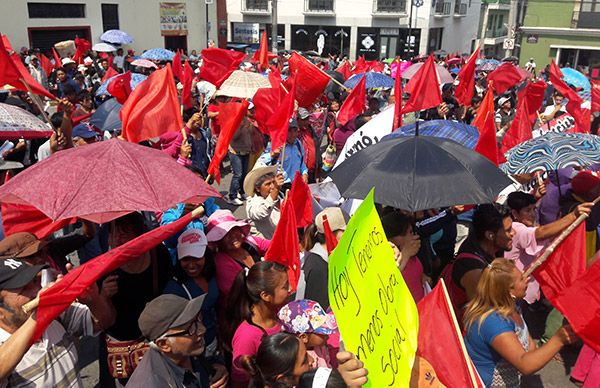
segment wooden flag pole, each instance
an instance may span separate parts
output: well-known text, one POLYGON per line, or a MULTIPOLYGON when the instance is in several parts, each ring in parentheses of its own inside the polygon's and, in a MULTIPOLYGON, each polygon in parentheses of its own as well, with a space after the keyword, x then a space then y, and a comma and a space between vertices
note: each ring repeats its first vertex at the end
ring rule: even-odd
MULTIPOLYGON (((540 257, 533 263, 532 263, 524 273, 524 277, 528 277, 541 265, 542 265, 555 250, 559 244, 563 241, 583 222, 589 217, 587 214, 581 214, 574 222, 557 237, 556 237, 540 257)), ((595 206, 600 200, 600 195, 592 202, 595 206)))

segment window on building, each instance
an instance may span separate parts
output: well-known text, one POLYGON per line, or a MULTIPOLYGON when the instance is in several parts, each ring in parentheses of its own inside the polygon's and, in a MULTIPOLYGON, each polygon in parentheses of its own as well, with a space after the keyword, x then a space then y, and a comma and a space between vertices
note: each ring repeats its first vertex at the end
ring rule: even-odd
POLYGON ((33 19, 36 18, 85 18, 85 4, 48 3, 37 3, 31 2, 27 4, 29 18, 33 19))
POLYGON ((450 15, 451 7, 451 5, 450 1, 437 1, 435 4, 435 14, 438 15, 450 15))
POLYGON ((82 26, 80 27, 67 28, 55 27, 28 28, 28 34, 30 38, 29 47, 39 49, 44 53, 48 55, 52 55, 52 49, 55 43, 67 40, 74 40, 76 37, 83 38, 90 40, 91 37, 90 26, 82 26))
POLYGON ((455 0, 455 4, 454 11, 455 15, 466 15, 467 13, 467 4, 466 0, 455 0))
POLYGON ((119 29, 119 21, 118 8, 118 4, 101 4, 102 16, 103 30, 106 31, 113 29, 119 29))
POLYGON ((268 0, 244 0, 243 4, 245 5, 245 10, 250 11, 268 11, 268 0))
POLYGON ((398 13, 402 13, 406 12, 406 0, 376 0, 376 12, 398 13))
POLYGON ((307 10, 310 11, 334 11, 334 0, 307 0, 307 10))
POLYGON ((580 12, 578 22, 578 28, 600 28, 600 0, 580 0, 581 2, 580 12))

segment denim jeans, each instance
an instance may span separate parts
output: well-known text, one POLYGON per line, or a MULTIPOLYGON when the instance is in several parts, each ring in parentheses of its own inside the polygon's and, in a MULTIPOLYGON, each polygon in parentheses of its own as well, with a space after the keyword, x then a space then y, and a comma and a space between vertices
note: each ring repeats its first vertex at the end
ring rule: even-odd
POLYGON ((229 153, 229 159, 231 164, 232 172, 232 179, 230 184, 229 195, 230 199, 236 198, 238 193, 243 193, 243 183, 247 172, 249 159, 249 155, 242 155, 229 153))

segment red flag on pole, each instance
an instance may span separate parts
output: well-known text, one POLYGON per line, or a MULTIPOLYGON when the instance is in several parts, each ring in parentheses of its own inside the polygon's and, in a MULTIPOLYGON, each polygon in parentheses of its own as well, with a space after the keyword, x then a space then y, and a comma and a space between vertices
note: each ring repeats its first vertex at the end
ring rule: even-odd
POLYGON ((516 115, 510 128, 502 139, 502 152, 505 153, 515 146, 523 142, 532 138, 532 124, 543 101, 546 84, 542 80, 534 83, 529 83, 518 94, 517 100, 518 104, 516 110, 516 115))
POLYGON ((117 76, 113 78, 107 86, 107 91, 114 97, 115 97, 120 104, 124 104, 129 96, 132 92, 131 85, 131 73, 132 72, 128 71, 125 73, 117 76))
POLYGON ((115 76, 119 75, 119 74, 113 67, 109 67, 102 78, 102 83, 106 82, 109 79, 115 76))
POLYGON ((62 67, 62 62, 60 57, 54 47, 53 46, 52 50, 54 62, 54 68, 57 69, 61 67, 62 67))
POLYGON ((369 70, 369 66, 366 61, 364 57, 364 56, 361 55, 356 61, 354 67, 352 71, 352 75, 357 74, 364 73, 368 71, 369 70))
POLYGON ((323 71, 319 69, 305 58, 294 51, 288 61, 290 73, 294 75, 295 87, 295 99, 297 100, 300 107, 306 107, 313 103, 323 91, 331 79, 323 71))
POLYGON ((326 215, 324 213, 323 215, 323 222, 324 232, 328 254, 331 254, 338 244, 338 241, 331 228, 326 215))
POLYGON ((269 134, 268 122, 275 114, 275 112, 280 105, 281 93, 279 86, 275 87, 269 88, 259 88, 253 98, 253 103, 255 107, 255 111, 254 118, 258 125, 260 131, 265 134, 269 134))
POLYGON ((303 179, 299 171, 296 172, 288 197, 294 207, 294 213, 296 216, 296 224, 298 228, 303 228, 308 225, 312 224, 313 219, 312 196, 309 186, 303 179))
POLYGON ((75 40, 76 51, 73 57, 73 60, 79 64, 83 63, 84 56, 91 50, 91 46, 90 42, 85 39, 76 37, 75 40))
POLYGON ((496 136, 494 103, 493 89, 490 84, 483 102, 478 111, 474 124, 477 119, 478 128, 480 135, 477 143, 475 147, 475 151, 486 157, 497 166, 499 165, 498 154, 498 148, 496 136), (485 112, 482 108, 486 108, 485 112))
POLYGON ((178 81, 182 82, 183 76, 182 66, 181 53, 178 49, 172 60, 172 70, 173 74, 177 79, 178 81))
POLYGON ((448 387, 467 387, 471 388, 484 387, 476 372, 471 360, 467 353, 459 326, 443 280, 441 278, 436 287, 417 304, 419 316, 419 326, 417 355, 427 360, 431 365, 441 383, 448 387), (432 342, 432 338, 437 339, 432 342))
POLYGON ((362 75, 360 80, 343 103, 338 113, 337 120, 340 125, 345 125, 349 121, 364 111, 366 107, 366 75, 362 75))
POLYGON ((289 128, 289 122, 294 112, 295 102, 294 104, 295 90, 297 83, 292 79, 291 87, 285 97, 280 99, 280 103, 273 115, 267 122, 267 128, 269 132, 271 140, 271 149, 274 151, 285 145, 289 128))
POLYGON ((274 234, 268 249, 264 257, 265 261, 277 262, 288 267, 288 276, 290 285, 293 291, 292 292, 296 290, 300 273, 299 241, 296 222, 296 216, 294 212, 294 203, 290 197, 282 206, 280 219, 275 230, 274 234))
POLYGON ((592 112, 596 112, 600 111, 600 80, 591 80, 592 92, 592 112))
POLYGON ((39 304, 37 308, 36 326, 32 339, 32 343, 40 338, 50 323, 55 319, 66 309, 83 293, 99 279, 130 261, 138 258, 142 255, 179 231, 192 220, 192 213, 188 213, 175 222, 162 226, 144 234, 74 269, 51 287, 42 292, 39 297, 39 304))
POLYGON ((272 88, 279 90, 279 86, 282 82, 281 73, 278 67, 272 66, 270 67, 270 71, 268 74, 268 78, 272 88))
POLYGON ((213 157, 208 168, 208 174, 212 175, 220 185, 220 164, 227 153, 229 145, 235 133, 239 127, 246 113, 249 103, 246 99, 241 102, 232 102, 221 104, 219 106, 219 114, 217 117, 221 129, 213 157))
POLYGON ((512 63, 506 62, 501 65, 495 70, 489 74, 487 78, 488 82, 493 82, 494 88, 498 94, 503 94, 507 90, 518 84, 524 78, 518 71, 516 67, 512 63))
POLYGON ((1 39, 3 44, 4 44, 5 49, 11 53, 15 51, 11 45, 9 40, 7 36, 3 34, 0 34, 1 39))
POLYGON ((231 74, 235 70, 239 68, 240 63, 244 60, 245 56, 244 53, 217 48, 202 49, 202 64, 199 75, 201 78, 213 84, 218 88, 231 74))
POLYGON ((466 106, 471 106, 471 101, 473 97, 475 88, 475 70, 476 62, 479 52, 479 47, 478 47, 471 55, 466 64, 462 67, 457 76, 459 83, 456 88, 455 92, 455 96, 459 103, 466 106))
POLYGON ((413 112, 436 107, 442 103, 441 93, 438 76, 435 67, 433 54, 428 59, 412 78, 406 86, 405 90, 410 94, 409 100, 403 108, 403 113, 413 112))
POLYGON ((133 91, 121 109, 120 116, 122 123, 122 135, 126 140, 136 143, 152 138, 157 137, 166 132, 175 131, 179 132, 183 126, 179 102, 170 64, 163 68, 154 72, 133 91))
POLYGON ((53 66, 49 58, 45 56, 46 55, 39 53, 41 54, 37 54, 40 64, 47 76, 51 76, 50 75, 53 70, 53 66))
POLYGON ((350 63, 347 61, 344 62, 344 63, 334 70, 336 71, 341 74, 342 74, 345 80, 347 80, 352 75, 350 67, 350 63))
POLYGON ((396 60, 397 66, 397 70, 395 82, 394 93, 395 106, 394 107, 394 115, 393 122, 392 131, 394 131, 402 126, 402 102, 403 104, 402 96, 403 92, 402 91, 402 80, 399 69, 400 69, 400 60, 396 60))
POLYGON ((39 239, 43 239, 52 233, 76 221, 76 218, 70 218, 54 222, 43 213, 34 207, 28 205, 5 203, 1 203, 2 223, 2 227, 6 236, 20 232, 26 232, 33 233, 39 239))
POLYGON ((187 109, 192 108, 193 105, 191 93, 192 85, 194 74, 193 70, 190 65, 187 59, 184 64, 183 76, 182 81, 183 87, 181 95, 182 104, 186 110, 187 109))
POLYGON ((262 32, 259 50, 255 52, 251 60, 258 63, 260 68, 265 69, 269 68, 268 59, 269 61, 268 54, 269 54, 268 49, 268 42, 266 30, 262 32))
POLYGON ((584 101, 580 96, 563 81, 563 75, 560 69, 552 59, 550 66, 549 77, 550 81, 557 91, 559 91, 563 96, 569 100, 566 106, 566 110, 572 115, 576 122, 575 125, 575 132, 589 133, 591 125, 590 114, 590 110, 582 108, 581 105, 584 101))

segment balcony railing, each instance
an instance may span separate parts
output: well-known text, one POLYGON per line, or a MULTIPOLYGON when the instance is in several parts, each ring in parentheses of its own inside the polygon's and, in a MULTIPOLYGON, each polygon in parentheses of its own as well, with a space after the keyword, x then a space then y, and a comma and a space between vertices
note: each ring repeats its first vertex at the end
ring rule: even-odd
POLYGON ((507 37, 508 35, 508 30, 506 27, 502 27, 498 29, 488 29, 485 33, 485 38, 492 38, 507 37))
POLYGON ((435 10, 434 14, 438 16, 445 16, 450 15, 451 11, 451 3, 448 1, 437 1, 435 6, 435 10))
POLYGON ((305 0, 305 12, 316 13, 334 13, 334 0, 305 0))
POLYGON ((467 14, 468 4, 463 0, 456 0, 455 3, 454 14, 460 16, 464 16, 467 14))
POLYGON ((374 0, 374 13, 387 14, 385 13, 394 14, 406 13, 406 8, 407 0, 374 0))
POLYGON ((247 12, 268 13, 270 10, 269 4, 269 0, 242 0, 242 11, 247 12))

